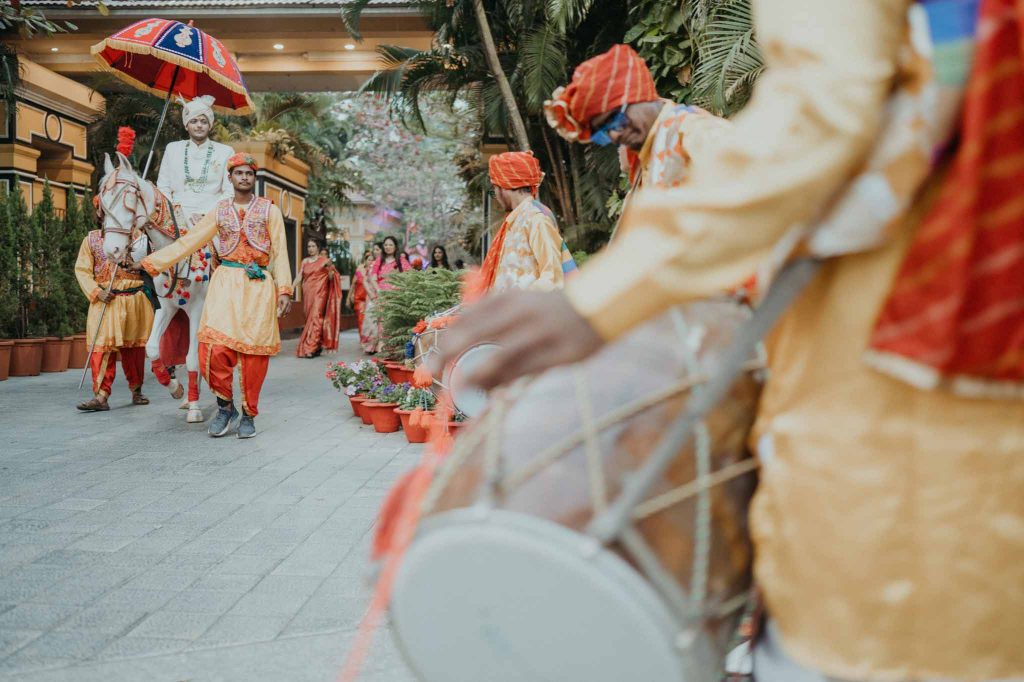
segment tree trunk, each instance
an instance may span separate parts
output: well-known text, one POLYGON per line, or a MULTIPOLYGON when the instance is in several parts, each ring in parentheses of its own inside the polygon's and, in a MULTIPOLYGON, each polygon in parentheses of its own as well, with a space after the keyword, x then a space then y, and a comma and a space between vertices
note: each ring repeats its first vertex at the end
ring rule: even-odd
POLYGON ((480 31, 486 57, 492 73, 497 83, 507 110, 516 142, 520 151, 530 151, 530 146, 525 125, 519 110, 509 82, 501 66, 492 34, 490 30, 482 0, 473 0, 473 5, 480 31))

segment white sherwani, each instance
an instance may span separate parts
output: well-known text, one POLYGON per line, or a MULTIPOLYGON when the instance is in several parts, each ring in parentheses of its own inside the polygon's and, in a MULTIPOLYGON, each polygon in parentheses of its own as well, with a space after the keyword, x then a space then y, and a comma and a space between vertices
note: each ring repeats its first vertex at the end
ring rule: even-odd
POLYGON ((203 144, 197 145, 191 140, 176 141, 167 145, 161 162, 157 186, 174 205, 180 205, 187 226, 191 226, 193 214, 204 215, 215 207, 221 199, 233 197, 233 189, 228 179, 226 168, 227 161, 235 152, 229 146, 207 139, 203 144), (188 153, 189 176, 193 183, 186 183, 185 162, 188 153), (203 168, 210 153, 209 166, 204 179, 203 168))

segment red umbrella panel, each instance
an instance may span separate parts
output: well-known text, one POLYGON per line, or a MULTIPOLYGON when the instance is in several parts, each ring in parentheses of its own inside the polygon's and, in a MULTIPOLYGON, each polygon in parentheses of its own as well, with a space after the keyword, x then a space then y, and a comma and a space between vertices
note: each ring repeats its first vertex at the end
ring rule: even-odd
POLYGON ((188 24, 169 19, 151 18, 136 22, 93 46, 91 50, 96 59, 119 78, 140 89, 162 97, 177 93, 187 99, 209 94, 215 98, 214 108, 221 113, 240 115, 251 113, 253 105, 233 57, 219 40, 188 24))

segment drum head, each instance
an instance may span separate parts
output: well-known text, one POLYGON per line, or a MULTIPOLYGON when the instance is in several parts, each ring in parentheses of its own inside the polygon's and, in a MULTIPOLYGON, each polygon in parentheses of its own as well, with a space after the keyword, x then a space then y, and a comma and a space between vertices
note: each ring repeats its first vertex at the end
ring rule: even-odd
POLYGON ((448 388, 450 397, 455 408, 470 418, 482 413, 488 401, 488 394, 484 391, 467 384, 466 377, 496 352, 501 347, 492 343, 484 343, 472 347, 464 352, 446 368, 443 378, 443 382, 448 388))
POLYGON ((628 680, 651 682, 685 682, 684 668, 673 644, 676 628, 651 587, 621 559, 587 537, 547 521, 512 512, 459 509, 425 521, 397 576, 391 607, 394 632, 404 656, 423 682, 622 682, 628 680))

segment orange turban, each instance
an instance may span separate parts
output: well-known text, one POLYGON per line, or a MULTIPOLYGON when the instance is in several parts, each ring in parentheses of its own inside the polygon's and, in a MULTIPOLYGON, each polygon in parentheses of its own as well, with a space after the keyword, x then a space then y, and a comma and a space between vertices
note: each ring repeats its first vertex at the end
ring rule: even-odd
POLYGON ((227 172, 230 173, 234 168, 242 166, 249 166, 254 172, 258 170, 259 167, 254 157, 249 154, 240 152, 230 156, 226 164, 227 168, 227 172))
POLYGON ((492 184, 503 189, 517 189, 527 187, 535 190, 540 184, 544 176, 538 161, 531 152, 506 152, 494 156, 489 159, 489 174, 492 184))
POLYGON ((571 83, 566 87, 558 87, 544 105, 544 112, 549 125, 564 138, 572 142, 589 142, 591 137, 590 120, 596 116, 619 109, 625 105, 658 100, 659 98, 652 76, 644 60, 628 45, 617 44, 605 53, 584 62, 575 69, 571 83))

